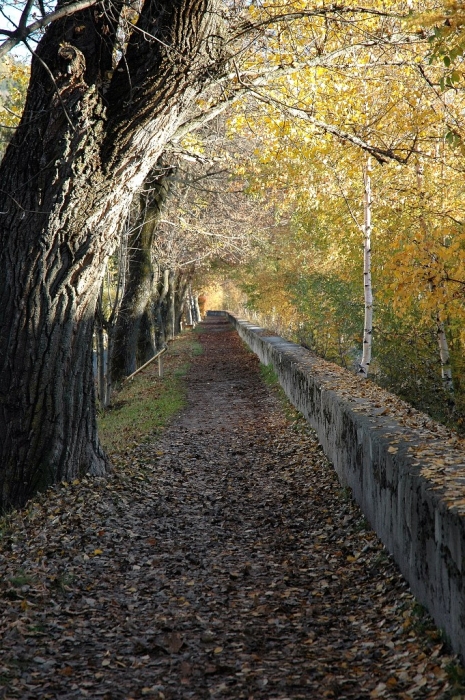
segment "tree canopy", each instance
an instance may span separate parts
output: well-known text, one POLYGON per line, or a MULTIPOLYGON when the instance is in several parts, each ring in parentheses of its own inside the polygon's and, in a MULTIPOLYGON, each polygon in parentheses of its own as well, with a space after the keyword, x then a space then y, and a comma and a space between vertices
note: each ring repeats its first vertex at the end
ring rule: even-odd
MULTIPOLYGON (((92 341, 96 306, 103 324, 101 283, 126 221, 133 221, 130 250, 146 248, 144 255, 127 255, 128 285, 138 270, 131 312, 126 299, 121 307, 137 328, 146 328, 156 344, 149 315, 179 317, 186 296, 213 279, 230 280, 246 295, 247 308, 319 352, 350 367, 357 367, 363 331, 363 240, 366 233, 367 175, 370 171, 372 238, 364 257, 372 253, 374 305, 374 361, 369 371, 378 381, 459 426, 463 411, 464 271, 463 164, 464 153, 463 10, 461 3, 426 0, 373 0, 365 4, 293 1, 147 0, 139 5, 101 1, 51 4, 30 1, 20 4, 15 27, 4 8, 3 52, 20 43, 32 54, 31 77, 22 117, 18 122, 28 69, 3 58, 0 129, 13 134, 1 164, 0 334, 1 448, 1 507, 23 503, 33 492, 60 478, 71 478, 86 471, 102 474, 109 467, 98 443, 95 421, 92 341), (160 159, 184 175, 154 218, 151 204, 139 205, 160 159), (148 236, 147 210, 157 225, 148 236), (199 189, 210 172, 214 186, 199 189), (180 308, 166 305, 170 293, 180 308)), ((134 365, 134 348, 124 369, 134 365)))

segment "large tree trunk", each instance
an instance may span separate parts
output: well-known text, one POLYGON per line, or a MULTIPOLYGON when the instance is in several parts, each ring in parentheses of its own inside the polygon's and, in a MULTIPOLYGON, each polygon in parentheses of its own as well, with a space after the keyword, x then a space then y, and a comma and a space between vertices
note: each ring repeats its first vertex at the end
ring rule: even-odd
POLYGON ((152 288, 152 294, 146 306, 141 322, 138 341, 137 354, 137 361, 139 367, 153 357, 157 350, 155 317, 153 312, 155 299, 157 292, 158 280, 155 276, 159 273, 158 266, 154 266, 154 282, 152 288))
POLYGON ((87 472, 103 474, 108 464, 99 446, 96 428, 91 348, 96 301, 107 257, 114 247, 120 222, 135 193, 176 131, 188 120, 196 97, 219 70, 223 40, 217 0, 146 0, 120 65, 113 70, 112 64, 117 38, 108 19, 120 6, 92 8, 49 25, 32 63, 31 82, 23 118, 0 166, 0 398, 0 509, 22 505, 35 492, 58 480, 73 478, 87 472))
MULTIPOLYGON (((107 351, 105 367, 104 388, 99 394, 101 401, 102 408, 107 408, 111 400, 112 388, 110 365, 110 360, 113 354, 114 339, 116 324, 126 283, 126 273, 128 253, 129 221, 129 216, 121 231, 118 248, 117 263, 117 277, 113 284, 108 266, 106 270, 107 282, 106 281, 107 297, 107 316, 103 308, 103 302, 99 312, 99 305, 97 307, 96 319, 98 324, 100 318, 107 335, 107 351), (111 294, 112 288, 115 293, 111 294)), ((103 282, 99 299, 99 304, 103 300, 103 296, 105 289, 105 282, 103 282)))
POLYGON ((154 279, 155 272, 152 262, 152 249, 163 206, 168 196, 170 185, 170 171, 165 170, 160 173, 152 172, 146 182, 140 196, 139 214, 133 224, 133 229, 129 237, 129 245, 128 267, 125 290, 115 329, 113 352, 111 363, 112 382, 116 382, 133 373, 137 368, 137 353, 140 342, 141 331, 151 334, 151 314, 147 314, 147 308, 151 303, 154 285, 158 280, 154 279), (143 323, 145 317, 145 328, 143 323))

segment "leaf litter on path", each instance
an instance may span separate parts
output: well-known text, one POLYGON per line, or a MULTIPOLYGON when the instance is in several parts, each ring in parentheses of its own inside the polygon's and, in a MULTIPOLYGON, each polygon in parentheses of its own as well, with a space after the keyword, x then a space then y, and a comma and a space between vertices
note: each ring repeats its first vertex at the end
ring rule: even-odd
POLYGON ((398 570, 338 480, 305 422, 283 404, 276 392, 260 383, 257 361, 225 323, 213 319, 199 336, 205 351, 194 359, 188 378, 188 406, 160 436, 138 443, 113 456, 115 471, 108 479, 92 478, 60 486, 31 502, 27 509, 4 518, 0 544, 0 698, 101 698, 108 700, 148 697, 168 700, 195 698, 242 698, 250 700, 414 698, 463 698, 464 671, 420 606, 414 600, 398 570))

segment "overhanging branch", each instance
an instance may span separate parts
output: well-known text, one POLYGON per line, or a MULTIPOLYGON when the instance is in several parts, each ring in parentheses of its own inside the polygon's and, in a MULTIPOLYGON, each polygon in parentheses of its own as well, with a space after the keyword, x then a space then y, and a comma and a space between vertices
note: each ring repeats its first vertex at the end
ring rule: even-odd
POLYGON ((371 155, 381 164, 383 164, 393 160, 402 164, 406 164, 416 145, 416 136, 413 143, 406 156, 401 156, 390 148, 384 148, 370 144, 366 141, 358 136, 345 131, 339 127, 322 122, 314 117, 311 111, 300 108, 292 107, 272 97, 264 95, 250 86, 249 93, 259 101, 273 106, 292 117, 296 117, 309 123, 326 133, 331 134, 342 141, 350 143, 360 148, 371 155))
POLYGON ((45 27, 49 24, 55 21, 97 4, 101 0, 79 0, 62 6, 58 9, 26 26, 27 17, 26 10, 22 14, 20 22, 17 28, 13 31, 3 30, 0 29, 0 33, 9 36, 0 46, 0 59, 20 43, 37 31, 45 27))
POLYGON ((338 4, 332 4, 327 6, 308 10, 304 10, 278 14, 279 15, 271 15, 257 22, 246 21, 239 24, 235 33, 233 34, 232 39, 237 39, 249 33, 280 22, 286 22, 300 19, 316 17, 327 17, 330 15, 345 15, 350 14, 357 15, 366 15, 382 17, 389 17, 399 19, 408 16, 395 13, 358 6, 350 7, 338 4))

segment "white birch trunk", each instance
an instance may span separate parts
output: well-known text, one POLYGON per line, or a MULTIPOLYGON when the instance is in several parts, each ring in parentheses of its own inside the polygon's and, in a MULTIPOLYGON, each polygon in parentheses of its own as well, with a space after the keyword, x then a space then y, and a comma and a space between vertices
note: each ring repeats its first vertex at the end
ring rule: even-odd
POLYGON ((186 320, 186 324, 190 326, 194 325, 192 314, 192 293, 190 289, 189 287, 189 289, 185 303, 185 309, 184 309, 186 320))
MULTIPOLYGON (((436 333, 440 357, 442 385, 445 392, 453 403, 454 399, 454 390, 452 372, 450 361, 450 356, 444 323, 441 318, 439 311, 436 315, 436 333)), ((424 204, 424 194, 423 179, 424 171, 422 163, 418 161, 416 165, 417 185, 419 191, 421 207, 423 208, 424 204)), ((427 231, 427 227, 425 219, 422 213, 420 215, 420 225, 426 238, 427 231)), ((430 285, 430 292, 434 291, 432 285, 430 285)))
POLYGON ((441 365, 441 373, 443 389, 453 401, 454 395, 454 390, 451 365, 450 364, 450 356, 445 328, 444 324, 441 319, 439 313, 436 320, 437 322, 437 337, 439 349, 441 365))
POLYGON ((187 298, 184 305, 184 311, 186 318, 186 324, 189 326, 193 326, 194 322, 192 318, 192 314, 191 301, 189 297, 187 297, 187 298))
POLYGON ((192 287, 190 284, 189 289, 189 305, 191 317, 192 319, 192 323, 194 327, 198 324, 199 320, 196 309, 195 302, 195 295, 192 289, 192 287))
POLYGON ((196 324, 201 322, 202 321, 202 317, 199 304, 198 297, 198 293, 195 293, 193 299, 194 306, 195 312, 195 322, 196 324))
POLYGON ((369 368, 371 361, 372 348, 373 300, 371 273, 371 234, 372 230, 371 217, 372 198, 371 193, 371 158, 368 158, 366 166, 364 170, 364 221, 363 225, 364 245, 364 270, 363 274, 364 284, 364 301, 365 311, 363 341, 362 357, 359 370, 361 376, 365 378, 368 376, 369 368))

